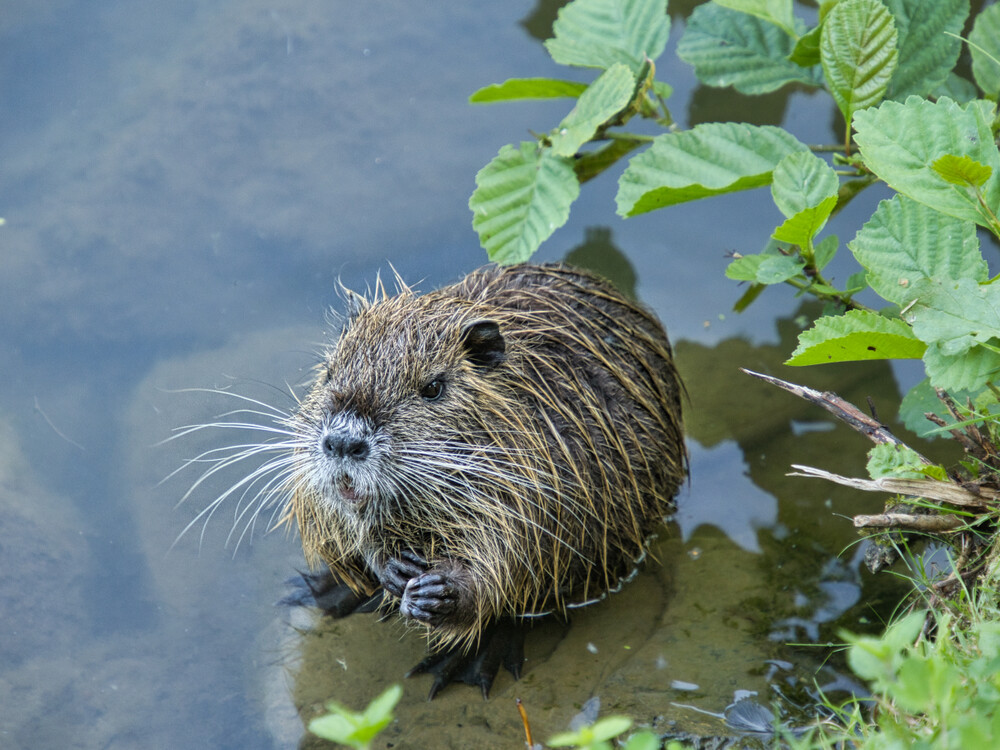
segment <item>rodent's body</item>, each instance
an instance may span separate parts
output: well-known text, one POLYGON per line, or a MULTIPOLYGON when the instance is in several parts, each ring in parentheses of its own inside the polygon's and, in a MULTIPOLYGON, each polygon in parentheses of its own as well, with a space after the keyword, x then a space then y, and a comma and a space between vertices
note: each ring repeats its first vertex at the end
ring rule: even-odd
POLYGON ((373 302, 354 298, 354 310, 291 424, 299 437, 290 513, 298 523, 307 558, 324 564, 358 592, 371 593, 382 587, 398 599, 402 615, 429 626, 432 637, 446 644, 473 643, 485 625, 498 618, 556 611, 591 600, 618 586, 643 555, 648 538, 660 528, 687 467, 681 428, 681 389, 665 333, 656 318, 592 275, 556 265, 480 269, 456 284, 421 296, 405 288, 390 297, 380 288, 373 302))

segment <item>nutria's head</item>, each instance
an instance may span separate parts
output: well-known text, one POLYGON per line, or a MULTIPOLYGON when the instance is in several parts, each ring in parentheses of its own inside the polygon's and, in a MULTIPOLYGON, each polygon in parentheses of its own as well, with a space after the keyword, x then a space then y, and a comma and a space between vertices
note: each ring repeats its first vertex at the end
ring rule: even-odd
POLYGON ((495 371, 505 360, 505 340, 496 321, 477 317, 472 306, 452 300, 429 304, 432 300, 407 292, 359 308, 349 319, 334 347, 327 354, 316 381, 297 416, 311 464, 305 492, 328 512, 349 518, 404 523, 408 508, 403 498, 417 493, 437 472, 428 469, 449 460, 440 454, 443 446, 475 442, 483 394, 499 384, 495 371))

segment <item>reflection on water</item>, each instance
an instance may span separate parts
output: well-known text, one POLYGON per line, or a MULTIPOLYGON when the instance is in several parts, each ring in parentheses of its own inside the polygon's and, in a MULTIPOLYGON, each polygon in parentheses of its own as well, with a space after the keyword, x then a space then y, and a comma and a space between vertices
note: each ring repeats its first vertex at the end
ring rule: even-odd
MULTIPOLYGON (((224 387, 290 410, 318 355, 337 278, 360 289, 391 264, 408 280, 428 290, 481 265, 466 203, 475 173, 503 144, 560 120, 565 102, 471 108, 465 97, 481 85, 514 76, 563 76, 536 41, 555 4, 391 4, 393 9, 325 0, 141 0, 131 3, 12 0, 0 20, 0 217, 0 345, 5 355, 0 395, 0 599, 6 630, 0 645, 0 746, 5 748, 290 747, 302 735, 302 721, 331 696, 360 706, 419 659, 424 644, 397 625, 361 616, 332 624, 298 612, 290 625, 272 604, 284 594, 283 580, 303 564, 297 540, 281 529, 227 547, 236 503, 176 541, 182 528, 241 475, 215 477, 179 508, 175 506, 198 472, 161 482, 190 457, 239 437, 204 432, 164 444, 178 426, 210 422, 232 407, 225 397, 180 389, 224 387)), ((727 250, 759 250, 778 217, 765 194, 730 196, 622 222, 613 215, 614 180, 606 176, 588 183, 570 221, 540 253, 594 267, 654 307, 667 324, 688 389, 692 479, 680 496, 675 527, 657 543, 657 564, 607 603, 574 612, 572 627, 541 622, 529 638, 527 673, 518 684, 502 674, 488 703, 458 685, 427 705, 425 680, 412 678, 388 738, 398 747, 516 747, 522 732, 511 699, 521 696, 541 738, 564 728, 586 700, 598 695, 604 712, 627 712, 662 729, 724 732, 723 723, 679 704, 719 714, 739 691, 756 691, 763 702, 811 681, 826 652, 785 644, 827 641, 840 628, 878 623, 895 601, 892 578, 864 574, 849 516, 881 502, 828 484, 784 476, 793 461, 853 476, 862 473, 865 441, 814 408, 737 372, 738 365, 837 392, 858 404, 871 395, 885 420, 899 399, 892 373, 879 363, 793 372, 780 366, 800 325, 792 295, 774 289, 740 317, 729 312, 742 291, 722 277, 727 250)), ((784 121, 806 141, 829 140, 830 112, 799 93, 766 101, 756 121, 784 121)), ((696 92, 691 72, 667 53, 657 69, 675 88, 670 110, 688 123, 712 118, 726 92, 696 92)), ((845 684, 834 663, 815 678, 822 684, 845 684)), ((671 3, 677 38, 688 3, 671 3)))

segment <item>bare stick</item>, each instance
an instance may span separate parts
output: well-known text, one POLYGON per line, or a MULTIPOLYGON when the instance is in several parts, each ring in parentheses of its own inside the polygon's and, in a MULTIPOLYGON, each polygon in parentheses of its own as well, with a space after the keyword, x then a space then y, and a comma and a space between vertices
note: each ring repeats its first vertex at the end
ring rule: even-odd
POLYGON ((874 515, 860 515, 854 516, 853 523, 856 528, 889 528, 934 533, 953 531, 966 525, 965 521, 954 515, 937 515, 889 513, 874 515))
MULTIPOLYGON (((860 410, 854 405, 832 392, 820 392, 810 388, 785 381, 775 377, 740 368, 745 373, 769 383, 820 406, 877 444, 891 444, 899 446, 908 447, 883 424, 860 410)), ((924 463, 930 464, 930 461, 918 453, 917 454, 924 463)))
POLYGON ((985 488, 978 488, 978 495, 956 483, 932 479, 920 479, 893 477, 884 477, 874 480, 846 477, 812 467, 792 464, 792 468, 797 470, 787 475, 820 478, 859 490, 916 496, 961 507, 980 509, 995 507, 1000 497, 999 492, 985 488))

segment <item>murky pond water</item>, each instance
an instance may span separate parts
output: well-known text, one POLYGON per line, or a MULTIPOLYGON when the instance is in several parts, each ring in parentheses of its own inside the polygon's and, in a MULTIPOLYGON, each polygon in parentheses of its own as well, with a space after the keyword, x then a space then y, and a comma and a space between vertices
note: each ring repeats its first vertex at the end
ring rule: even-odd
MULTIPOLYGON (((398 625, 360 616, 334 623, 276 609, 286 578, 304 565, 295 537, 242 525, 236 500, 176 541, 184 527, 239 475, 212 477, 178 507, 199 468, 162 481, 193 455, 234 440, 208 431, 164 443, 179 426, 208 422, 232 407, 224 396, 185 389, 226 388, 289 410, 323 343, 337 278, 358 289, 391 267, 424 290, 446 283, 484 263, 466 204, 477 171, 502 145, 559 122, 565 102, 472 108, 465 100, 476 87, 516 76, 564 76, 539 45, 555 14, 555 4, 184 0, 135 1, 11 0, 0 14, 0 312, 4 373, 0 386, 0 596, 5 632, 0 644, 0 746, 6 748, 293 747, 303 735, 302 721, 330 697, 358 706, 398 679, 423 651, 423 643, 398 625)), ((688 205, 623 222, 613 214, 615 179, 607 175, 586 186, 569 222, 543 249, 540 260, 572 259, 633 287, 667 324, 687 385, 691 481, 681 494, 676 522, 655 548, 658 562, 612 600, 577 612, 570 627, 543 622, 529 638, 524 678, 498 677, 490 702, 461 685, 426 703, 427 678, 412 677, 383 747, 520 747, 522 734, 513 699, 522 697, 539 738, 563 729, 589 698, 600 696, 603 712, 625 712, 664 731, 726 732, 716 718, 738 691, 757 691, 763 704, 809 681, 844 685, 844 677, 813 644, 879 620, 895 603, 891 579, 862 573, 860 547, 845 515, 879 506, 880 499, 785 475, 793 461, 856 476, 863 472, 866 442, 816 409, 739 374, 738 365, 833 390, 862 405, 869 395, 886 418, 916 374, 879 365, 794 371, 782 367, 806 311, 787 290, 771 290, 740 316, 730 310, 743 291, 723 277, 727 250, 757 251, 779 218, 765 191, 688 205)), ((676 24, 658 76, 676 86, 671 111, 684 124, 732 116, 785 125, 807 143, 834 140, 832 104, 799 91, 754 101, 696 88, 690 70, 672 55, 688 3, 672 3, 676 24)), ((839 220, 846 240, 878 195, 860 198, 839 220)))

